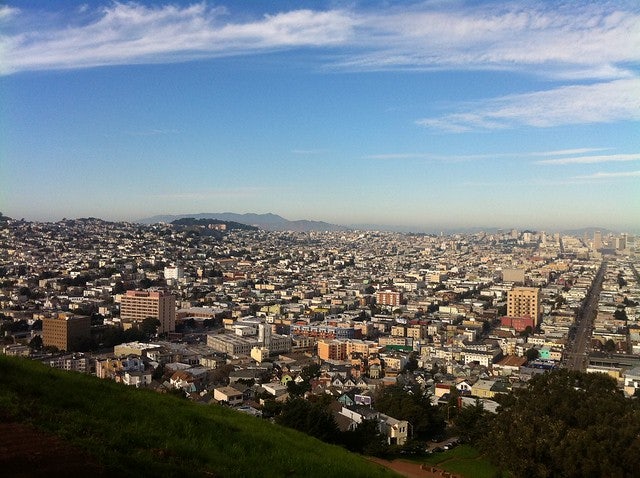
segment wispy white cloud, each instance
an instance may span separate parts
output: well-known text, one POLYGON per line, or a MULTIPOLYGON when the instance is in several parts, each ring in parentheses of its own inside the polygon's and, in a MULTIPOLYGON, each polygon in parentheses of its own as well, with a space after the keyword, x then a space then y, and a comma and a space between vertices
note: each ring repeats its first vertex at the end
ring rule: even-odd
POLYGON ((325 153, 325 150, 319 149, 295 149, 291 151, 292 154, 301 155, 315 155, 325 153))
POLYGON ((633 154, 624 154, 604 155, 582 156, 577 156, 551 159, 536 161, 537 164, 550 165, 581 164, 591 164, 611 162, 621 162, 636 161, 640 160, 640 153, 633 154))
MULTIPOLYGON (((150 6, 133 3, 112 3, 97 12, 81 8, 57 23, 6 33, 0 38, 1 74, 29 70, 83 68, 102 65, 185 61, 195 58, 225 56, 304 47, 332 47, 335 54, 330 60, 324 55, 318 59, 335 68, 363 70, 398 69, 499 69, 520 70, 569 80, 590 78, 617 79, 633 77, 629 65, 640 62, 640 9, 636 2, 619 0, 615 2, 555 3, 551 6, 521 2, 488 2, 472 3, 427 2, 414 5, 360 7, 320 10, 303 9, 279 12, 252 19, 234 17, 223 8, 211 7, 204 2, 183 6, 173 4, 150 6)), ((17 9, 0 6, 0 16, 15 16, 17 9)), ((25 26, 33 13, 25 10, 19 13, 25 26)), ((490 127, 488 120, 468 118, 466 123, 475 121, 490 127)))
POLYGON ((530 156, 560 156, 567 155, 582 154, 609 150, 612 148, 576 148, 570 149, 557 150, 541 152, 536 152, 522 153, 530 156))
MULTIPOLYGON (((525 152, 489 153, 465 155, 446 155, 427 153, 410 152, 374 154, 364 156, 364 159, 383 160, 392 160, 415 159, 442 161, 449 161, 453 162, 503 158, 527 158, 557 156, 580 154, 602 151, 607 150, 612 148, 576 148, 571 149, 547 151, 525 152)), ((550 160, 541 160, 536 162, 542 164, 548 162, 551 164, 556 161, 560 161, 572 158, 561 158, 550 160)), ((617 157, 626 155, 611 155, 607 157, 617 157)))
POLYGON ((446 155, 427 153, 387 153, 385 154, 374 154, 365 156, 364 159, 381 160, 405 160, 413 159, 433 161, 456 162, 495 158, 503 155, 499 154, 495 155, 491 154, 455 155, 446 155))
POLYGON ((613 179, 625 178, 629 178, 640 177, 640 170, 635 171, 617 172, 598 172, 593 174, 587 175, 575 176, 574 179, 587 180, 613 179))
POLYGON ((575 124, 602 123, 624 120, 640 120, 640 78, 632 78, 588 85, 577 85, 565 86, 549 90, 501 97, 465 106, 466 111, 437 117, 418 120, 417 124, 433 129, 450 132, 465 132, 475 130, 507 129, 517 126, 550 127, 575 124))
POLYGON ((139 137, 153 136, 172 135, 181 133, 176 129, 159 129, 151 129, 134 131, 130 131, 125 134, 132 136, 141 136, 139 137))
POLYGON ((226 11, 221 8, 210 8, 204 2, 183 7, 173 5, 157 6, 146 6, 134 3, 115 3, 102 9, 100 16, 92 22, 80 25, 22 32, 1 38, 2 65, 0 73, 6 74, 26 70, 81 68, 105 65, 186 61, 197 58, 235 55, 284 48, 341 44, 351 33, 353 21, 346 12, 339 10, 322 11, 298 10, 265 16, 257 20, 244 23, 225 21, 226 11))
POLYGON ((578 4, 574 2, 562 4, 557 2, 548 7, 540 3, 533 5, 529 2, 482 2, 472 7, 456 1, 453 6, 440 4, 433 8, 424 5, 365 16, 359 27, 365 34, 359 36, 363 47, 376 46, 370 50, 348 58, 342 64, 361 69, 421 68, 498 69, 521 69, 536 66, 539 73, 565 79, 592 78, 608 79, 626 77, 631 75, 624 63, 638 61, 640 57, 640 14, 637 4, 618 2, 578 4))
POLYGON ((17 8, 8 6, 9 5, 0 5, 0 21, 8 19, 18 14, 21 11, 17 8))

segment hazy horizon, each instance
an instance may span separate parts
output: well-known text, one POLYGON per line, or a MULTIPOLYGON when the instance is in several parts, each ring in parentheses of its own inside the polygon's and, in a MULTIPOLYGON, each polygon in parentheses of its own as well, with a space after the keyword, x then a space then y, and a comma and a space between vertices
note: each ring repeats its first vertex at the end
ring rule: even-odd
MULTIPOLYGON (((229 211, 204 213, 204 212, 177 214, 158 214, 145 217, 131 218, 106 217, 89 215, 81 216, 68 216, 44 218, 15 217, 0 210, 0 212, 16 220, 24 220, 33 222, 52 223, 59 222, 63 220, 72 220, 93 218, 106 221, 150 224, 148 220, 158 217, 172 216, 179 217, 192 217, 205 214, 210 215, 220 214, 259 215, 274 214, 288 221, 303 221, 322 222, 332 225, 345 227, 354 230, 374 230, 405 233, 425 233, 434 234, 441 233, 474 232, 500 230, 507 231, 515 229, 521 231, 529 230, 534 231, 543 231, 549 233, 587 229, 591 229, 617 233, 640 234, 640 229, 619 228, 605 227, 600 224, 573 226, 548 227, 530 224, 482 224, 478 225, 426 224, 362 223, 336 223, 319 218, 294 217, 285 217, 272 211, 261 213, 250 212, 236 213, 229 211)), ((251 221, 246 221, 245 224, 251 225, 251 221)))
POLYGON ((600 227, 618 231, 640 231, 640 4, 631 1, 535 3, 517 1, 395 2, 288 1, 282 2, 96 2, 27 0, 3 2, 0 16, 0 210, 11 217, 48 221, 85 216, 134 221, 159 214, 193 214, 198 211, 271 212, 292 220, 307 219, 342 225, 367 224, 433 228, 510 227, 555 230, 600 227))

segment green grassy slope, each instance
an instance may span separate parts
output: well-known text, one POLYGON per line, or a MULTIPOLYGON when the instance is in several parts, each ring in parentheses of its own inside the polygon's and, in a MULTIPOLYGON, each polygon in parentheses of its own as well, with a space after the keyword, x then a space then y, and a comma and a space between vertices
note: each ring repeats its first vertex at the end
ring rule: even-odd
POLYGON ((108 473, 120 476, 210 476, 223 477, 270 476, 330 477, 334 476, 391 477, 393 473, 339 447, 328 445, 298 432, 220 407, 194 404, 181 399, 144 390, 137 390, 112 382, 76 373, 62 372, 28 360, 0 356, 0 418, 27 423, 52 433, 89 452, 105 467, 108 473))

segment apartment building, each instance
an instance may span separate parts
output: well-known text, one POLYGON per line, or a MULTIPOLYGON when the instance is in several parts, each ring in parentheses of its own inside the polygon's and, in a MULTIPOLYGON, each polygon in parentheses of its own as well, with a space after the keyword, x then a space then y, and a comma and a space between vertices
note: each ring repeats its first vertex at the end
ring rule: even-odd
POLYGON ((87 316, 76 316, 65 314, 60 314, 54 317, 46 317, 42 319, 42 337, 44 346, 53 346, 65 351, 76 351, 83 343, 89 341, 91 332, 91 318, 87 316))
POLYGON ((512 317, 530 317, 534 320, 534 324, 537 325, 539 320, 540 310, 539 302, 540 300, 540 292, 538 288, 532 287, 516 287, 508 292, 507 301, 507 316, 512 317))
POLYGON ((160 323, 158 329, 158 333, 175 332, 176 309, 175 297, 169 292, 162 290, 129 290, 121 297, 120 312, 121 319, 123 323, 135 324, 140 322, 149 317, 157 318, 160 323))

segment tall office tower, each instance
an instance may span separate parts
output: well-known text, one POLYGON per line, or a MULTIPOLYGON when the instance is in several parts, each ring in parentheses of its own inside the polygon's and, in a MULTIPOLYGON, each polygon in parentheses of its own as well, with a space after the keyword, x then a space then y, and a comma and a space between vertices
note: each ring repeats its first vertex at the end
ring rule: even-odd
POLYGON ((540 311, 539 304, 539 298, 540 292, 538 288, 532 287, 516 287, 508 292, 507 303, 507 315, 510 317, 530 317, 534 319, 534 323, 537 327, 539 320, 540 311))
POLYGON ((600 231, 595 231, 594 234, 593 245, 593 249, 597 251, 598 250, 602 248, 602 235, 600 231))
POLYGON ((149 317, 157 318, 160 323, 158 329, 158 333, 175 332, 175 324, 176 312, 175 297, 167 291, 161 290, 130 290, 121 298, 120 315, 123 323, 139 323, 149 317))
POLYGON ((77 348, 90 339, 91 331, 91 318, 87 316, 74 316, 66 314, 60 314, 55 317, 42 319, 42 333, 43 345, 48 346, 56 346, 59 350, 70 351, 77 351, 77 348))
POLYGON ((626 234, 624 234, 619 237, 615 239, 616 250, 622 250, 626 249, 627 245, 626 234))

